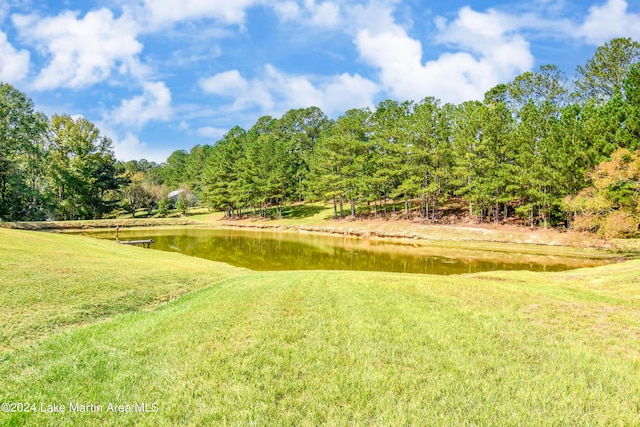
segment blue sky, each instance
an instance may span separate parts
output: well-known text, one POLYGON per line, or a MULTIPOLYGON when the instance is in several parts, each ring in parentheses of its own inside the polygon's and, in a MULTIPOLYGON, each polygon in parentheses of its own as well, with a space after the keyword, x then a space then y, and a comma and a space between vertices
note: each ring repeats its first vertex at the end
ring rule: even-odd
POLYGON ((318 106, 332 119, 351 108, 372 107, 384 99, 419 100, 429 95, 453 103, 482 98, 485 91, 499 83, 509 83, 515 76, 546 64, 556 64, 571 79, 577 65, 584 65, 598 47, 616 36, 640 40, 640 3, 636 0, 527 0, 521 1, 455 0, 128 0, 56 1, 4 0, 0 5, 0 81, 10 83, 32 98, 37 109, 47 114, 69 114, 88 118, 113 140, 116 155, 120 160, 143 159, 163 161, 176 149, 190 150, 195 144, 213 144, 235 124, 247 129, 263 114, 278 117, 291 108, 318 106))

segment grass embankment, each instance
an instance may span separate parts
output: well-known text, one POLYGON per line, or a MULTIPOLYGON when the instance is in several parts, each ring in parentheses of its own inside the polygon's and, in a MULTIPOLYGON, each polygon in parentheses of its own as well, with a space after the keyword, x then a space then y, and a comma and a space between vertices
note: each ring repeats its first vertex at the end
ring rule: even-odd
POLYGON ((155 306, 190 291, 211 285, 240 271, 224 264, 200 262, 194 258, 131 247, 78 236, 71 236, 0 229, 0 352, 52 334, 70 326, 86 324, 118 314, 155 306))
POLYGON ((629 425, 640 424, 640 261, 561 273, 500 272, 454 277, 352 272, 247 272, 202 260, 72 236, 0 230, 2 292, 0 325, 6 346, 0 357, 0 401, 37 403, 36 413, 0 413, 0 424, 59 425, 353 425, 440 425, 463 424, 496 425, 629 425), (59 313, 69 313, 82 326, 63 330, 49 327, 59 313), (40 405, 64 405, 66 413, 40 413, 40 405), (158 404, 154 413, 135 412, 135 403, 158 404), (165 304, 157 303, 187 289, 200 289, 165 304), (109 412, 109 404, 130 405, 132 412, 109 412), (70 412, 71 404, 85 404, 96 412, 70 412), (110 310, 95 310, 91 316, 81 314, 101 304, 113 304, 110 310), (150 295, 129 307, 130 295, 150 295))
POLYGON ((18 222, 0 222, 0 228, 18 229, 25 230, 73 230, 103 228, 113 228, 117 226, 126 227, 151 227, 174 226, 179 226, 199 224, 200 222, 185 218, 124 218, 120 219, 109 219, 87 220, 65 221, 18 222))

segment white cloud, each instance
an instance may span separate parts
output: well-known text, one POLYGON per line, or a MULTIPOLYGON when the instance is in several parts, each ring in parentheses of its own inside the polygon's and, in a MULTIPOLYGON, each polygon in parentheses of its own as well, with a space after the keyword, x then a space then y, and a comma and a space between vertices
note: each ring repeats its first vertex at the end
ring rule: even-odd
POLYGON ((0 22, 3 21, 8 14, 10 9, 10 7, 8 3, 2 2, 4 3, 0 3, 0 22))
POLYGON ((340 11, 340 7, 336 3, 330 2, 323 2, 317 5, 314 4, 312 8, 312 14, 311 21, 313 25, 320 27, 329 27, 329 28, 337 26, 340 22, 341 18, 340 11))
POLYGON ((171 92, 163 82, 147 82, 143 84, 143 94, 126 100, 122 101, 121 105, 110 114, 110 118, 114 123, 129 126, 140 128, 149 121, 154 120, 168 120, 171 116, 171 92))
POLYGON ((2 58, 0 62, 0 81, 12 83, 18 82, 24 79, 28 75, 30 60, 30 52, 23 50, 18 51, 10 44, 5 33, 0 30, 0 58, 2 58))
POLYGON ((200 80, 200 85, 205 92, 234 99, 231 109, 236 111, 258 106, 264 111, 270 111, 274 109, 274 102, 270 93, 267 87, 269 83, 258 80, 249 81, 242 77, 238 70, 232 70, 219 73, 209 78, 200 80))
POLYGON ((282 1, 274 4, 273 6, 274 10, 281 20, 286 21, 294 21, 299 19, 302 15, 302 10, 295 1, 282 1))
POLYGON ((347 30, 355 34, 360 31, 365 30, 369 30, 373 32, 386 32, 398 28, 393 17, 394 7, 393 2, 387 1, 372 1, 365 5, 355 5, 349 8, 349 21, 353 23, 353 27, 347 30))
POLYGON ((333 77, 321 87, 324 101, 321 105, 325 105, 323 109, 330 113, 343 112, 351 108, 368 107, 373 106, 373 102, 375 95, 381 90, 378 84, 359 75, 352 75, 344 73, 340 75, 333 77))
POLYGON ((305 0, 301 7, 297 2, 290 0, 286 0, 270 4, 270 5, 282 21, 289 22, 305 22, 312 26, 323 28, 334 28, 339 26, 344 20, 341 11, 340 5, 336 2, 328 1, 317 3, 313 0, 305 0))
POLYGON ((322 2, 316 10, 316 16, 320 21, 324 23, 328 23, 332 25, 338 23, 340 16, 340 9, 339 5, 333 2, 322 2))
POLYGON ((355 42, 363 60, 379 70, 381 83, 394 97, 407 100, 418 100, 430 95, 448 102, 459 102, 472 99, 481 99, 486 90, 533 67, 533 59, 528 43, 509 26, 507 17, 491 10, 485 13, 476 12, 466 7, 460 10, 456 19, 449 23, 441 17, 437 22, 440 32, 438 42, 455 46, 459 51, 444 54, 433 60, 422 63, 424 51, 421 41, 411 38, 403 28, 393 22, 390 9, 369 11, 378 25, 359 30, 355 42))
POLYGON ((197 132, 198 135, 208 138, 215 142, 221 139, 224 134, 228 132, 228 129, 212 127, 210 126, 206 126, 198 129, 197 132))
POLYGON ((216 74, 215 76, 200 80, 200 86, 206 91, 212 93, 223 95, 232 95, 238 91, 243 92, 248 88, 249 83, 241 75, 238 70, 231 70, 216 74))
POLYGON ((635 14, 627 11, 628 5, 627 1, 623 0, 608 0, 605 4, 590 7, 589 12, 583 24, 573 30, 573 36, 583 38, 589 43, 593 45, 600 45, 616 37, 630 37, 637 40, 640 39, 640 14, 635 14))
POLYGON ((517 33, 517 29, 514 25, 512 17, 490 10, 485 13, 477 12, 468 7, 460 9, 457 19, 449 24, 442 22, 440 28, 441 32, 438 39, 441 43, 449 43, 476 54, 479 58, 479 63, 490 66, 497 74, 498 80, 503 80, 531 68, 533 64, 533 57, 531 53, 529 44, 522 35, 517 33))
POLYGON ((329 77, 319 77, 287 74, 270 65, 266 65, 260 76, 250 80, 245 78, 236 70, 227 71, 215 75, 210 78, 201 80, 200 85, 206 92, 224 97, 232 98, 233 102, 230 108, 236 111, 258 107, 263 114, 280 115, 289 109, 316 106, 329 115, 342 112, 349 108, 369 106, 373 105, 373 99, 379 89, 375 83, 358 75, 343 74, 329 77))
POLYGON ((264 1, 262 0, 149 0, 144 0, 144 7, 137 12, 141 15, 139 19, 145 23, 152 30, 160 27, 169 26, 178 22, 208 18, 216 20, 223 24, 244 26, 247 9, 264 1))
POLYGON ((175 149, 168 147, 151 147, 146 143, 139 140, 138 136, 131 133, 127 133, 124 138, 119 140, 117 139, 113 140, 114 152, 117 159, 122 161, 146 159, 146 160, 158 162, 164 162, 175 149))
POLYGON ((136 57, 142 50, 142 44, 137 41, 137 25, 125 14, 115 19, 111 11, 105 8, 88 12, 83 18, 79 18, 77 12, 66 11, 57 16, 41 18, 34 15, 12 15, 13 22, 23 38, 36 44, 41 52, 50 58, 49 63, 40 72, 33 84, 35 89, 53 89, 61 87, 80 88, 104 81, 111 77, 114 72, 121 75, 132 75, 138 77, 146 71, 136 57))

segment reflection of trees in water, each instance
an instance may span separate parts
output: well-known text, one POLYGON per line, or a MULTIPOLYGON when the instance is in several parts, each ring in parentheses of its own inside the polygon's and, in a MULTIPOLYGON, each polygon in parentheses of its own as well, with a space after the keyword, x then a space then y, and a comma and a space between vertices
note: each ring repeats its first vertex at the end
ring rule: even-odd
POLYGON ((322 245, 321 247, 301 242, 277 238, 255 237, 248 237, 231 234, 182 233, 173 235, 156 235, 154 249, 175 251, 254 270, 337 270, 382 271, 414 273, 445 274, 469 273, 494 270, 512 270, 557 271, 569 268, 561 264, 549 265, 529 263, 506 263, 499 260, 468 260, 435 256, 413 255, 405 253, 384 252, 322 245))

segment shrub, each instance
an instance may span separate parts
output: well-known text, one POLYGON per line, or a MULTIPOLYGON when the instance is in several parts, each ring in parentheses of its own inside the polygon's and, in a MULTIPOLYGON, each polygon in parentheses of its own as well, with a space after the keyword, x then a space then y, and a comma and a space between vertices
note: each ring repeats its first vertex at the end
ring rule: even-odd
POLYGON ((606 238, 626 238, 638 236, 639 219, 633 215, 632 215, 624 211, 617 210, 607 215, 602 219, 598 234, 606 238))

